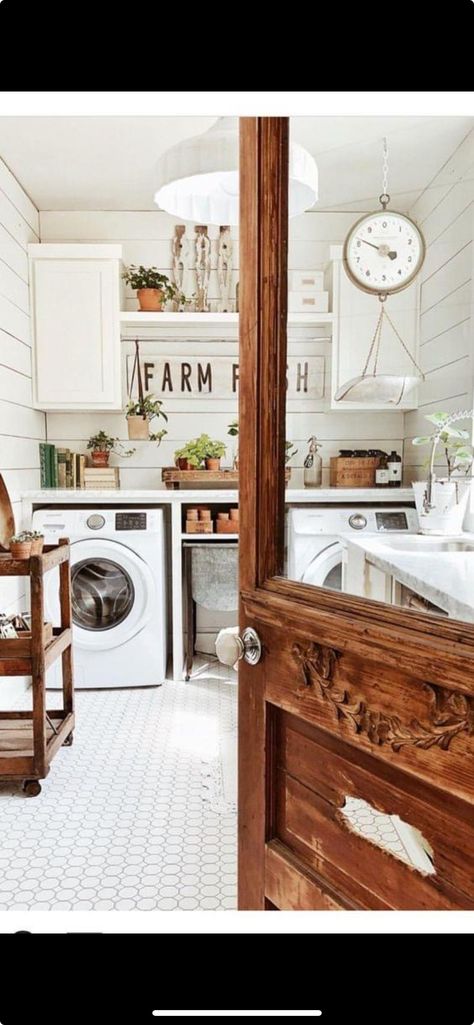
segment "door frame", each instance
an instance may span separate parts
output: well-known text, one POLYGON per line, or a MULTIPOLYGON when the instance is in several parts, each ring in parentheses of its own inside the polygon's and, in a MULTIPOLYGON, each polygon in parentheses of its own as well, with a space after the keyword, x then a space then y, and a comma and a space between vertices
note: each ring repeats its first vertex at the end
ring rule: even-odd
MULTIPOLYGON (((243 118, 240 122, 240 345, 239 448, 241 471, 240 490, 241 526, 240 551, 240 629, 260 623, 318 638, 318 643, 331 649, 356 651, 362 658, 382 660, 385 665, 421 677, 474 701, 474 626, 405 610, 283 579, 287 325, 288 182, 289 118, 243 118)), ((265 909, 264 863, 265 831, 270 829, 272 809, 265 790, 265 767, 274 743, 271 720, 266 718, 264 691, 264 658, 256 667, 240 662, 239 689, 239 732, 244 741, 239 747, 239 909, 265 909)))

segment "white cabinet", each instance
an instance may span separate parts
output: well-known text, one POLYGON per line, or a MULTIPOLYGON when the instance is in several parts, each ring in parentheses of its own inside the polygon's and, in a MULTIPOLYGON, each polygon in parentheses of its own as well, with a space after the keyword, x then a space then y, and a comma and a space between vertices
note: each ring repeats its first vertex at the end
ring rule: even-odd
MULTIPOLYGON (((417 408, 418 402, 417 389, 413 390, 396 408, 393 404, 368 405, 334 400, 334 395, 343 383, 362 374, 380 311, 379 297, 364 293, 351 282, 344 269, 342 258, 342 246, 332 246, 331 250, 333 303, 332 375, 331 390, 331 408, 340 410, 375 409, 400 410, 417 408)), ((416 281, 401 292, 387 298, 386 310, 410 352, 419 364, 419 283, 416 281)), ((410 359, 385 318, 378 362, 378 372, 398 375, 417 374, 410 359)), ((373 360, 369 369, 373 370, 373 360)))
POLYGON ((119 245, 33 244, 29 248, 33 336, 33 384, 35 405, 42 410, 97 410, 120 409, 122 405, 120 363, 120 274, 122 249, 119 245))

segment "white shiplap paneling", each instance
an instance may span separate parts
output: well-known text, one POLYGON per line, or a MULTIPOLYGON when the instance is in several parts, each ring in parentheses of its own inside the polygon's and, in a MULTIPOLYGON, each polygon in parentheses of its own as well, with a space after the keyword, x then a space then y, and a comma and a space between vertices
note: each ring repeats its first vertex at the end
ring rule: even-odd
MULTIPOLYGON (((27 243, 39 241, 38 212, 18 182, 0 159, 0 469, 11 497, 17 526, 20 522, 20 491, 39 485, 39 441, 45 438, 45 415, 32 408, 31 367, 28 280, 27 243)), ((0 578, 0 611, 24 611, 27 606, 24 578, 10 579, 0 578)), ((29 681, 23 678, 3 679, 0 694, 0 708, 10 707, 29 681)))
MULTIPOLYGON (((427 253, 422 275, 421 301, 420 360, 426 378, 420 387, 419 410, 405 414, 405 434, 404 457, 407 481, 422 478, 426 473, 426 449, 411 445, 412 437, 430 432, 424 416, 437 411, 455 412, 473 407, 473 249, 474 227, 474 132, 472 130, 436 178, 417 201, 411 212, 422 228, 427 244, 427 253)), ((437 471, 443 475, 447 470, 441 461, 437 471)))

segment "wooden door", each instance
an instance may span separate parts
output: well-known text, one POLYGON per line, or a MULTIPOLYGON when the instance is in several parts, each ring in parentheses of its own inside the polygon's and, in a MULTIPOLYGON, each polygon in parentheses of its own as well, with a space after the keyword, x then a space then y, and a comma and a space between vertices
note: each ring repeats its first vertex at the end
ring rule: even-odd
POLYGON ((262 641, 263 655, 257 666, 240 662, 239 845, 239 909, 474 909, 474 627, 287 581, 283 576, 285 398, 287 276, 288 121, 284 117, 241 120, 240 388, 241 628, 254 627, 262 641), (423 837, 424 867, 417 868, 355 831, 346 814, 351 799, 364 800, 376 811, 399 817, 413 837, 423 837))

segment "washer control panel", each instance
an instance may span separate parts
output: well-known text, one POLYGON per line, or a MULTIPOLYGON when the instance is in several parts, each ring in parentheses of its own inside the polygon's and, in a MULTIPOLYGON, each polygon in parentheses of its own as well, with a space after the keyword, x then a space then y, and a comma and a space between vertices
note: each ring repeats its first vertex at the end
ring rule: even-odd
POLYGON ((144 512, 137 512, 131 511, 129 512, 124 512, 116 513, 115 518, 115 528, 117 531, 122 530, 126 531, 145 530, 147 529, 147 514, 144 512))

